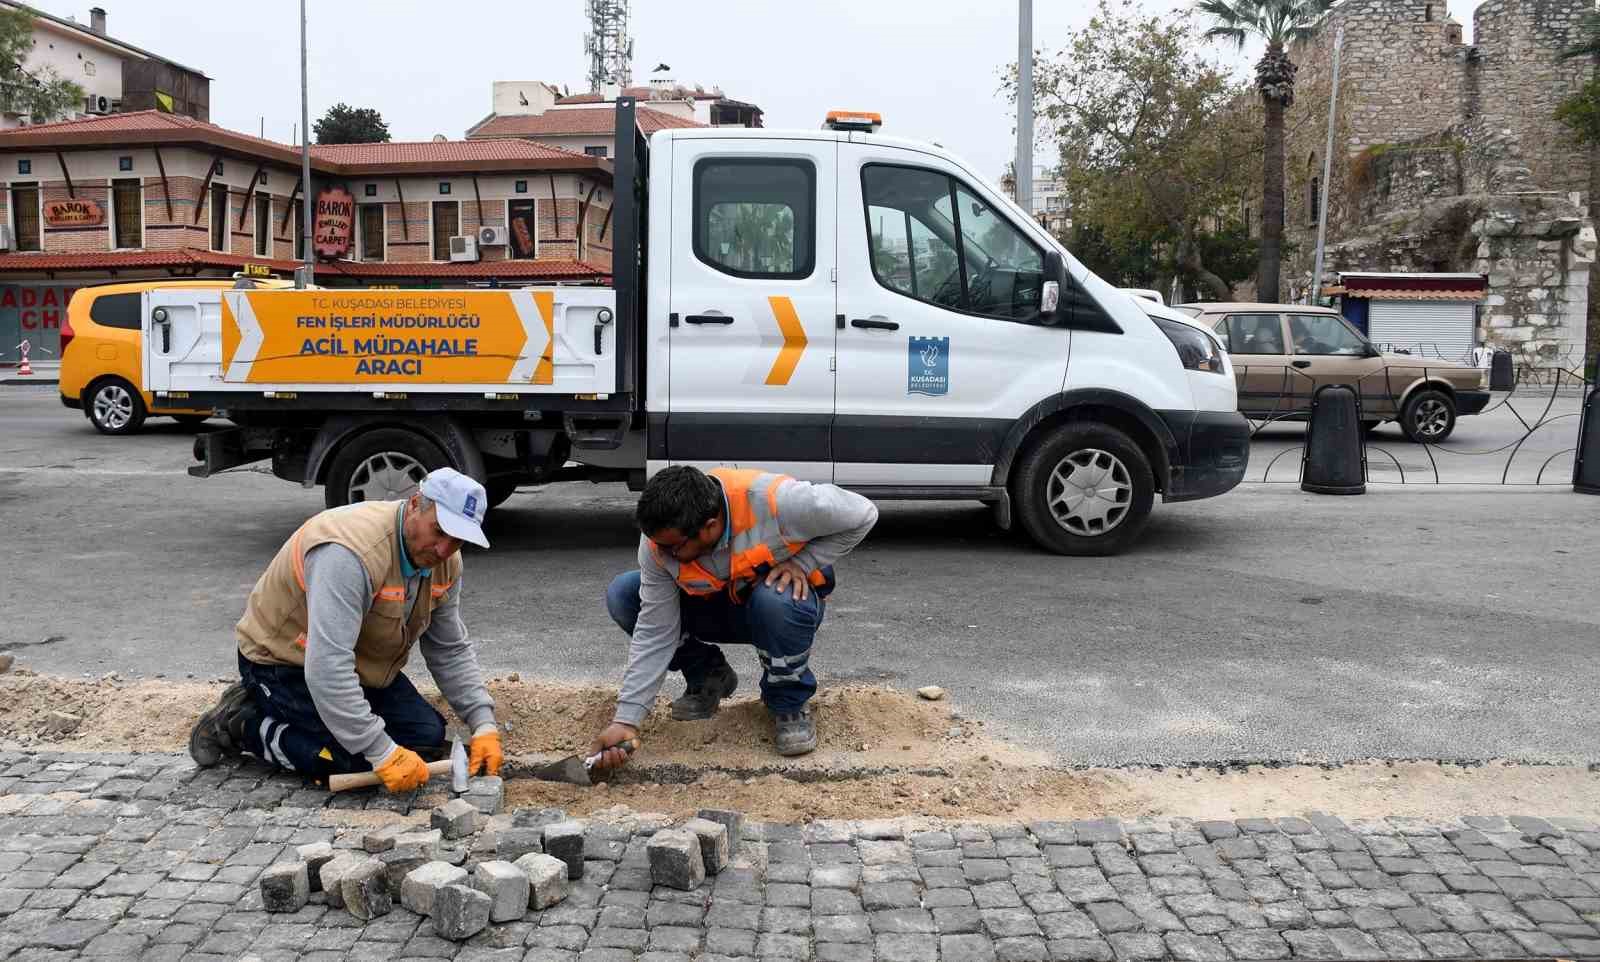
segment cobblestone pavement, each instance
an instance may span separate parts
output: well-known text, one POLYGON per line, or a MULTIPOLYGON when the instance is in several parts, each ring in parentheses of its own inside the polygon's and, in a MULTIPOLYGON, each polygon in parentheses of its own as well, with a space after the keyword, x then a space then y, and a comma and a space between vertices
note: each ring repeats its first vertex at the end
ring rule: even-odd
POLYGON ((335 825, 337 809, 404 811, 411 800, 370 794, 336 797, 258 768, 225 766, 201 772, 179 755, 0 754, 0 959, 49 960, 106 957, 153 960, 397 960, 414 958, 535 962, 678 962, 740 958, 905 962, 1007 960, 1600 957, 1600 824, 1521 816, 1466 817, 1449 825, 1404 818, 1344 822, 1336 818, 954 824, 912 819, 791 825, 747 822, 735 862, 693 893, 651 888, 642 823, 589 822, 583 874, 564 903, 455 943, 439 939, 421 918, 401 908, 365 924, 318 895, 299 913, 263 913, 256 881, 264 866, 292 857, 292 846, 319 840, 354 849, 369 828, 335 825))

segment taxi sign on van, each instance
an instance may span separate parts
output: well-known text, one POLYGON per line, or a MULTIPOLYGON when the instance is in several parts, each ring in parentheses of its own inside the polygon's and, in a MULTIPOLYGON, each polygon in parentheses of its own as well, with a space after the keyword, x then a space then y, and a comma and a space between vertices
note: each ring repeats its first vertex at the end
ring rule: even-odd
POLYGON ((226 291, 222 309, 222 362, 225 382, 363 384, 519 383, 545 386, 554 383, 554 294, 548 291, 477 290, 341 291, 319 290, 226 291))
POLYGON ((241 272, 245 277, 268 278, 273 277, 273 272, 267 265, 247 263, 243 267, 241 272))

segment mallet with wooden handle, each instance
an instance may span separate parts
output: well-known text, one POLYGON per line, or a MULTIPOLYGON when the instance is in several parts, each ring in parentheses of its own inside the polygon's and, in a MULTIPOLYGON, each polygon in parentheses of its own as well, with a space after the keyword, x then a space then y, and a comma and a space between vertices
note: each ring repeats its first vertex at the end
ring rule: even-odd
MULTIPOLYGON (((381 780, 376 773, 368 772, 329 775, 328 786, 330 792, 336 793, 354 789, 382 785, 381 780)), ((450 774, 453 762, 449 759, 438 760, 426 764, 430 779, 450 774)))

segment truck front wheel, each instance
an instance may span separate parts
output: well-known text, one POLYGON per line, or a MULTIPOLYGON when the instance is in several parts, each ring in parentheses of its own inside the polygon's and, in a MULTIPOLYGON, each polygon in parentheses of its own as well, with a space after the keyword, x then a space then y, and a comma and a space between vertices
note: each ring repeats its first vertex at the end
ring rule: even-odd
POLYGON ((330 508, 367 501, 402 500, 413 494, 428 471, 451 465, 443 450, 431 441, 411 431, 383 427, 360 435, 343 447, 330 464, 325 483, 325 503, 330 508))
POLYGON ((1154 480, 1149 461, 1138 445, 1122 431, 1104 424, 1078 422, 1059 427, 1046 436, 1025 457, 1016 475, 1015 503, 1023 528, 1038 545, 1056 553, 1070 555, 1108 555, 1117 553, 1134 540, 1146 521, 1154 499, 1154 480))

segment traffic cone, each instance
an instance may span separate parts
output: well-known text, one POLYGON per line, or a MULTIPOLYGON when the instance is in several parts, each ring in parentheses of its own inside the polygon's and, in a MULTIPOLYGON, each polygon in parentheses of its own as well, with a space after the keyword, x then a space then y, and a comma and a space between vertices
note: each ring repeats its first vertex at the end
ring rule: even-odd
POLYGON ((18 376, 31 376, 33 373, 28 355, 23 353, 17 373, 18 376))

